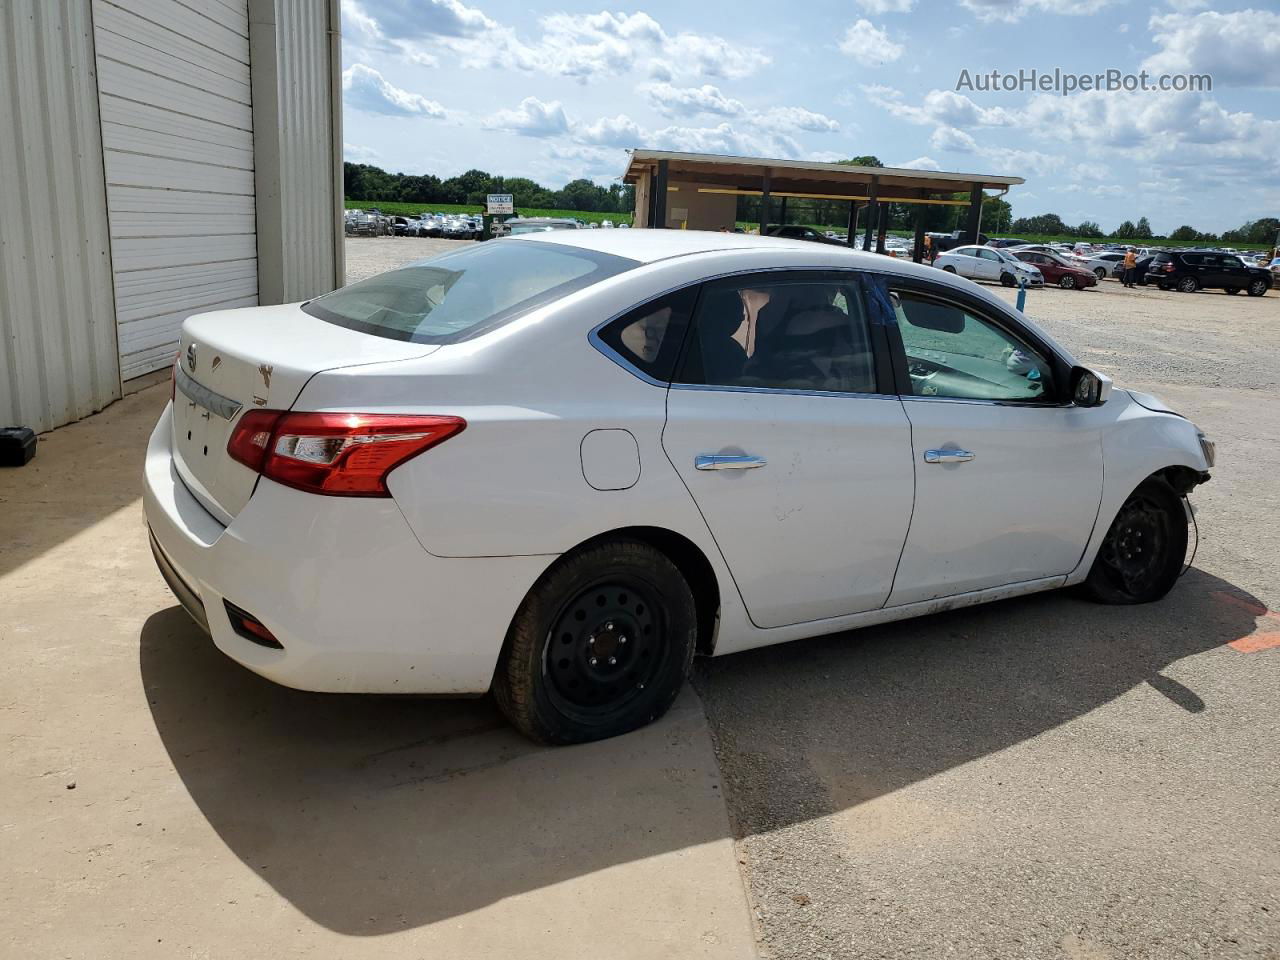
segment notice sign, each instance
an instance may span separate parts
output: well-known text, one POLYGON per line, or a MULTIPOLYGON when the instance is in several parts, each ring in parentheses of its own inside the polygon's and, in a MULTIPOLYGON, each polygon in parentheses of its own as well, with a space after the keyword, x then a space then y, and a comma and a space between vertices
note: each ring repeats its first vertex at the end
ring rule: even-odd
POLYGON ((487 213, 492 215, 503 214, 514 214, 513 195, 509 194, 489 194, 487 197, 487 213))

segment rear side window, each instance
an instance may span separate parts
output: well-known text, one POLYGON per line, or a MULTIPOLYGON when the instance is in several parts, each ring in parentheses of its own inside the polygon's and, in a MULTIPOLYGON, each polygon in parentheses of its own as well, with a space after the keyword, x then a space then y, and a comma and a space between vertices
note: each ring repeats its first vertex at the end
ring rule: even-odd
POLYGON ((1164 263, 1171 262, 1173 259, 1172 255, 1165 253, 1159 253, 1154 256, 1153 262, 1160 263, 1164 263))
POLYGON ((644 304, 610 323, 598 332, 599 339, 633 367, 655 380, 667 383, 672 379, 672 374, 698 293, 698 286, 692 285, 644 304))
POLYGON ((306 312, 326 322, 388 339, 437 344, 455 342, 484 333, 525 313, 639 265, 635 260, 561 245, 500 239, 470 246, 460 251, 409 265, 345 287, 302 305, 306 312))

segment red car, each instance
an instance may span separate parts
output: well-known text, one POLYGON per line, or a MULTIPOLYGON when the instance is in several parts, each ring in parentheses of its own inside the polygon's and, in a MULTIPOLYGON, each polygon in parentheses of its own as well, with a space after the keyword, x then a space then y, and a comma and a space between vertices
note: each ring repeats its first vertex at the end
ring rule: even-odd
POLYGON ((1064 289, 1082 289, 1096 285, 1098 280, 1095 274, 1086 267, 1073 265, 1064 258, 1048 253, 1029 251, 1009 251, 1017 258, 1038 268, 1044 277, 1045 284, 1055 284, 1064 289))

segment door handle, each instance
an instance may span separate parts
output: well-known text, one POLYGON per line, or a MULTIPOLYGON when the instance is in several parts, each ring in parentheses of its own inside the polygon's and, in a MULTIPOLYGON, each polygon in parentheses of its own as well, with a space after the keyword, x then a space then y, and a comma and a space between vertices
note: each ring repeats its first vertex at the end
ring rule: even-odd
POLYGON ((931 464, 967 462, 975 459, 975 454, 969 451, 961 449, 932 449, 924 451, 924 461, 931 464))
POLYGON ((766 458, 760 456, 744 455, 696 455, 695 460, 695 469, 702 471, 740 469, 753 469, 765 466, 767 462, 766 458))

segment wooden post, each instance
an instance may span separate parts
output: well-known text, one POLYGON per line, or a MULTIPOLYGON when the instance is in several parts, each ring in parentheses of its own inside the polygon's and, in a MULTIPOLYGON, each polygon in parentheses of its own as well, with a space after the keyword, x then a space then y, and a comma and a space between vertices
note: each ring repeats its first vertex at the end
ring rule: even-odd
MULTIPOLYGON (((928 206, 924 204, 917 204, 915 212, 913 258, 914 263, 921 263, 923 259, 923 245, 925 230, 925 218, 928 206)), ((922 193, 922 199, 928 198, 922 193)))
POLYGON ((851 248, 856 245, 856 239, 858 219, 858 205, 856 200, 849 200, 849 210, 846 243, 851 248))
POLYGON ((890 215, 890 203, 881 203, 879 206, 879 211, 876 246, 876 252, 880 254, 886 254, 886 238, 890 215))
POLYGON ((787 204, 788 198, 784 195, 781 199, 779 218, 779 224, 784 226, 787 222, 787 204))
POLYGON ((867 219, 863 244, 863 250, 869 252, 871 248, 872 236, 876 225, 878 208, 877 200, 878 190, 878 177, 872 176, 870 184, 867 211, 867 219))
POLYGON ((769 216, 770 194, 771 178, 769 169, 765 168, 763 176, 760 217, 760 234, 765 236, 769 225, 769 216))
POLYGON ((655 221, 652 226, 658 228, 666 228, 667 210, 668 164, 668 159, 659 159, 654 187, 655 197, 655 221))
POLYGON ((982 203, 984 195, 981 184, 974 184, 972 188, 966 228, 963 237, 963 242, 976 245, 980 226, 982 203))

